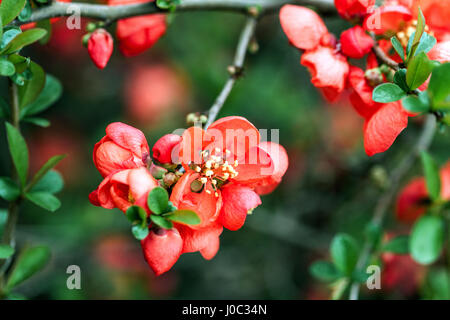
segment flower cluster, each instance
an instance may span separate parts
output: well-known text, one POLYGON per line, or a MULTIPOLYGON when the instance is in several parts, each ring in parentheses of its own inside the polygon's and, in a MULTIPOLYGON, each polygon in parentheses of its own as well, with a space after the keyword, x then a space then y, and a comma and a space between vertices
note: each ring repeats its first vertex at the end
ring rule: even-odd
POLYGON ((219 248, 219 239, 224 227, 230 230, 237 230, 242 227, 248 214, 261 204, 260 195, 271 193, 280 182, 288 167, 288 157, 283 147, 276 143, 260 141, 260 133, 249 121, 241 117, 233 116, 220 119, 212 124, 207 130, 197 127, 192 127, 184 131, 183 135, 168 134, 160 138, 154 145, 150 154, 149 146, 143 133, 139 130, 122 123, 112 123, 106 129, 106 135, 95 146, 93 156, 95 165, 104 179, 96 190, 91 193, 89 197, 92 204, 109 209, 118 208, 125 213, 131 208, 138 206, 145 210, 150 221, 149 232, 141 243, 146 260, 157 275, 165 272, 173 266, 182 253, 195 252, 199 251, 205 259, 213 259, 219 248), (182 219, 174 219, 168 224, 162 220, 165 214, 160 215, 149 203, 154 190, 161 187, 168 191, 169 197, 168 211, 184 212, 195 212, 199 219, 198 223, 188 223, 182 219))
MULTIPOLYGON (((375 87, 389 80, 390 72, 383 69, 373 51, 376 46, 388 57, 401 64, 402 58, 396 52, 389 38, 396 35, 403 49, 407 48, 417 28, 418 7, 421 6, 424 16, 428 23, 425 29, 428 35, 436 37, 437 43, 427 54, 429 58, 443 63, 450 60, 450 27, 445 20, 449 13, 450 7, 449 2, 437 0, 387 0, 379 7, 375 7, 375 0, 335 0, 336 7, 342 18, 355 25, 342 33, 338 42, 334 35, 330 34, 321 18, 313 11, 304 7, 292 5, 285 5, 280 12, 281 25, 291 44, 304 52, 300 62, 311 71, 313 85, 320 89, 328 101, 335 101, 346 88, 351 91, 350 100, 357 113, 365 119, 364 132, 364 144, 366 152, 369 156, 386 151, 394 142, 397 137, 408 125, 408 117, 416 115, 404 110, 400 101, 385 103, 376 103, 372 98, 375 87), (366 57, 366 71, 351 64, 349 59, 360 59, 366 57)), ((426 89, 427 83, 418 89, 426 89)))

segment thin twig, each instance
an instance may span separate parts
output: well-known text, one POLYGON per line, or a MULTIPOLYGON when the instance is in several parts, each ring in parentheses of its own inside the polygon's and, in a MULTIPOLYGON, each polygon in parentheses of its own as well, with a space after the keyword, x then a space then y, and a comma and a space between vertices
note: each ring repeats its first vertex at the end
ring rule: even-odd
MULTIPOLYGON (((114 21, 125 18, 136 16, 165 12, 167 11, 157 7, 156 1, 146 3, 114 6, 92 4, 80 3, 67 3, 54 1, 51 5, 41 7, 33 12, 30 18, 25 21, 16 20, 11 24, 16 25, 22 25, 28 23, 57 17, 70 16, 78 13, 83 17, 101 20, 114 21)), ((254 7, 258 8, 262 14, 275 11, 285 4, 289 3, 309 6, 313 6, 322 13, 334 13, 335 9, 333 0, 181 0, 179 5, 177 5, 176 10, 178 12, 201 11, 229 11, 247 14, 249 8, 254 7)))
POLYGON ((388 56, 379 46, 376 39, 374 34, 372 33, 371 35, 374 41, 374 45, 372 49, 373 53, 374 52, 378 59, 380 59, 383 63, 387 65, 395 71, 398 71, 399 69, 399 64, 388 56))
POLYGON ((213 123, 224 104, 234 86, 237 79, 241 76, 248 47, 254 35, 255 30, 257 22, 257 18, 252 16, 248 17, 244 28, 241 34, 234 58, 233 65, 229 67, 230 76, 218 97, 208 112, 208 119, 205 128, 209 127, 213 123))
MULTIPOLYGON (((436 117, 433 115, 428 115, 420 137, 416 146, 411 150, 394 170, 393 170, 389 187, 379 199, 374 211, 374 214, 371 221, 371 224, 378 226, 382 225, 385 216, 395 196, 397 190, 403 178, 408 172, 414 164, 415 160, 419 156, 421 152, 427 150, 432 142, 436 128, 436 117)), ((365 267, 373 249, 374 245, 370 240, 366 240, 358 260, 356 268, 357 270, 361 270, 365 267)), ((357 300, 359 296, 360 284, 354 281, 351 285, 349 299, 352 300, 357 300)))

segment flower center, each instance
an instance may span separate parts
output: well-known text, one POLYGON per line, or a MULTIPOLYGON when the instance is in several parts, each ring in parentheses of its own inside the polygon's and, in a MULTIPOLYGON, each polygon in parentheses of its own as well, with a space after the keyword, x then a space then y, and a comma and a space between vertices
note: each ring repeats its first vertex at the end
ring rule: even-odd
POLYGON ((211 183, 212 190, 218 198, 218 194, 217 190, 231 179, 235 178, 238 174, 236 170, 238 164, 238 160, 235 160, 230 164, 227 157, 231 154, 229 150, 221 151, 220 148, 216 148, 212 151, 208 150, 203 150, 201 153, 202 160, 200 165, 195 164, 191 164, 191 169, 200 174, 200 178, 191 184, 191 189, 196 192, 201 192, 204 188, 206 193, 211 194, 211 190, 208 190, 208 182, 211 183))
MULTIPOLYGON (((406 48, 411 37, 416 31, 418 22, 419 21, 415 20, 410 24, 408 24, 403 27, 396 35, 402 45, 406 48)), ((425 26, 425 32, 429 33, 431 36, 432 34, 430 31, 428 26, 425 26)))

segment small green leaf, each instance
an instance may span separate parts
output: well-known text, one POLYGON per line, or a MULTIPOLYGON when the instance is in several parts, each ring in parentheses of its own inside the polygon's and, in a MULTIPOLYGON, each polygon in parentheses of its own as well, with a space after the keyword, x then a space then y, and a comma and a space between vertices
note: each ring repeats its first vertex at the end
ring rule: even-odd
POLYGON ((142 207, 138 206, 132 206, 126 211, 126 216, 130 222, 138 224, 144 225, 146 226, 147 213, 146 212, 142 207))
POLYGON ((27 30, 19 34, 2 50, 2 54, 10 54, 16 52, 20 50, 24 47, 29 45, 41 39, 46 36, 47 32, 45 29, 37 28, 32 28, 34 29, 27 30))
POLYGON ((391 240, 383 246, 382 251, 384 252, 388 252, 398 254, 408 254, 409 252, 409 236, 398 236, 391 240))
POLYGON ((26 0, 3 0, 0 5, 0 15, 3 26, 5 26, 15 19, 18 16, 25 6, 26 2, 26 0))
POLYGON ((29 104, 24 106, 24 107, 21 111, 21 118, 43 112, 56 102, 61 96, 63 91, 63 88, 59 80, 52 76, 47 74, 45 81, 45 85, 42 91, 35 101, 29 104))
POLYGON ((62 160, 67 156, 65 155, 58 155, 49 159, 38 171, 34 176, 31 181, 27 187, 28 190, 32 189, 32 187, 38 183, 48 172, 52 169, 62 160))
POLYGON ((425 18, 422 11, 420 7, 419 6, 419 11, 417 24, 413 39, 411 46, 411 48, 408 54, 408 60, 409 62, 411 58, 415 56, 415 53, 420 42, 423 34, 425 30, 426 23, 425 18))
POLYGON ((428 192, 433 200, 438 200, 440 197, 441 180, 440 179, 439 169, 436 163, 432 157, 426 152, 424 150, 421 154, 421 158, 425 176, 427 188, 428 192))
POLYGON ((356 265, 358 257, 358 247, 356 242, 354 238, 346 234, 338 234, 333 240, 330 248, 332 260, 339 271, 346 275, 351 275, 356 265))
POLYGON ((337 269, 334 264, 331 263, 326 261, 318 261, 313 263, 310 267, 310 273, 316 278, 322 281, 326 282, 330 282, 335 281, 343 276, 337 269))
POLYGON ((151 211, 155 214, 160 214, 164 213, 168 206, 169 197, 167 192, 164 188, 160 187, 155 187, 157 188, 152 189, 148 196, 148 206, 151 211))
POLYGON ((394 83, 398 85, 404 92, 409 92, 410 90, 410 89, 407 83, 406 78, 407 70, 405 69, 401 69, 397 71, 394 76, 394 83))
POLYGON ((6 209, 0 209, 0 239, 3 235, 4 227, 6 225, 8 217, 8 210, 6 209))
POLYGON ((61 203, 58 198, 56 198, 53 194, 46 192, 30 192, 25 194, 25 196, 28 200, 32 202, 38 206, 49 211, 54 212, 60 208, 61 204, 61 203))
POLYGON ((149 234, 149 230, 147 226, 137 225, 133 225, 132 228, 132 233, 134 237, 138 240, 142 240, 145 239, 148 235, 149 234))
POLYGON ((163 216, 170 220, 176 222, 188 225, 197 225, 201 223, 201 219, 199 217, 194 211, 186 210, 177 210, 175 211, 163 216))
POLYGON ((150 217, 151 221, 158 226, 165 229, 169 229, 173 228, 173 226, 172 222, 165 219, 164 217, 152 214, 150 217))
POLYGON ((403 61, 405 57, 405 54, 403 46, 400 42, 396 36, 395 36, 391 38, 391 42, 395 50, 398 54, 403 61))
POLYGON ((18 91, 19 93, 19 97, 20 107, 22 108, 28 105, 37 99, 41 93, 45 85, 46 81, 46 76, 44 70, 37 64, 33 62, 30 62, 30 68, 32 75, 31 79, 26 81, 24 85, 20 87, 18 91))
POLYGON ((29 278, 45 267, 50 260, 51 256, 51 253, 48 247, 40 246, 34 246, 36 247, 27 248, 23 250, 13 267, 12 271, 7 281, 6 286, 7 289, 10 290, 16 286, 29 278))
POLYGON ((17 172, 22 186, 25 186, 28 174, 29 160, 29 155, 27 146, 25 141, 18 129, 6 122, 7 135, 10 153, 17 172))
POLYGON ((374 89, 373 94, 373 99, 375 102, 384 103, 394 102, 400 100, 404 97, 406 96, 406 94, 398 85, 391 83, 386 83, 378 86, 374 89))
POLYGON ((426 215, 419 219, 415 224, 411 233, 410 244, 411 255, 414 260, 421 264, 426 265, 432 264, 434 262, 439 258, 443 247, 444 239, 444 229, 445 231, 444 223, 441 217, 426 215))
POLYGON ((44 37, 39 41, 41 45, 45 45, 46 44, 50 41, 52 34, 52 24, 49 18, 45 20, 41 20, 36 23, 36 26, 39 28, 45 29, 47 32, 46 36, 44 37))
POLYGON ((2 39, 1 37, 0 46, 0 51, 2 51, 18 34, 22 33, 22 32, 20 28, 12 28, 14 29, 10 29, 4 32, 2 39))
POLYGON ((17 185, 11 178, 7 177, 0 177, 0 197, 10 202, 14 201, 19 197, 21 193, 20 189, 17 185))
POLYGON ((32 10, 31 5, 29 1, 26 1, 25 7, 23 9, 18 16, 18 19, 23 22, 29 20, 30 16, 31 18, 32 10))
POLYGON ((449 87, 450 79, 450 63, 446 63, 434 68, 428 88, 428 92, 429 92, 432 103, 433 109, 437 110, 442 107, 450 108, 450 85, 449 87))
POLYGON ((8 245, 6 245, 0 244, 0 259, 7 259, 11 257, 14 253, 15 249, 8 245))
POLYGON ((49 127, 51 123, 47 119, 36 117, 30 117, 22 119, 23 122, 25 122, 33 124, 37 126, 45 128, 49 127))
POLYGON ((60 173, 54 170, 51 170, 45 174, 31 189, 30 191, 35 192, 44 192, 54 194, 59 192, 63 189, 64 185, 64 182, 62 177, 60 173))
POLYGON ((413 113, 424 113, 430 111, 431 105, 430 107, 430 102, 426 91, 419 93, 418 97, 412 95, 405 97, 402 101, 403 108, 407 111, 413 113))
POLYGON ((409 64, 406 76, 406 79, 408 86, 411 90, 415 90, 425 82, 429 77, 433 69, 433 65, 427 57, 426 53, 422 52, 413 58, 409 64))
POLYGON ((9 61, 4 59, 0 59, 0 76, 11 76, 16 72, 14 64, 9 61))
POLYGON ((427 53, 436 45, 437 41, 434 37, 426 33, 425 32, 422 36, 421 40, 416 50, 415 55, 416 56, 422 52, 427 53))

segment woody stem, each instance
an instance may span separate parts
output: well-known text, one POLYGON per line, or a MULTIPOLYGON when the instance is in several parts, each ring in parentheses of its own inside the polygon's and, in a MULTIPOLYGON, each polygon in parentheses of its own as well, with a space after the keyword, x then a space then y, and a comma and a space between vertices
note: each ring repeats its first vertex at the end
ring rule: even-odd
POLYGON ((213 123, 224 104, 235 84, 238 78, 242 77, 244 63, 247 51, 250 43, 254 35, 255 30, 257 23, 257 17, 249 16, 243 29, 240 36, 233 63, 228 69, 230 75, 222 90, 212 106, 208 112, 208 119, 205 128, 209 127, 213 123))
MULTIPOLYGON (((54 1, 52 4, 40 8, 34 11, 29 19, 25 21, 14 21, 12 25, 19 25, 57 17, 70 16, 79 14, 80 16, 99 20, 113 21, 130 17, 151 14, 168 12, 168 10, 162 9, 157 6, 156 1, 145 3, 113 6, 81 3, 66 3, 54 1)), ((201 11, 228 11, 247 14, 249 8, 254 7, 259 9, 261 14, 275 11, 285 4, 296 4, 309 6, 313 6, 322 13, 334 13, 335 9, 333 0, 180 0, 180 2, 176 7, 176 12, 201 11)))
POLYGON ((395 71, 398 71, 400 67, 398 63, 389 57, 379 46, 374 34, 371 35, 374 41, 374 45, 372 49, 373 53, 374 52, 378 59, 391 68, 395 71))
MULTIPOLYGON (((390 185, 385 191, 379 199, 375 208, 373 216, 370 223, 375 226, 381 226, 385 216, 389 209, 398 188, 402 180, 414 164, 416 159, 420 154, 423 151, 427 150, 431 144, 436 130, 436 117, 433 115, 428 115, 424 126, 422 132, 416 145, 404 158, 396 168, 392 171, 391 176, 390 185)), ((364 271, 375 245, 373 241, 368 239, 364 244, 356 266, 356 269, 360 271, 364 271)), ((352 300, 357 300, 359 296, 360 284, 356 282, 351 283, 349 299, 352 300)))

